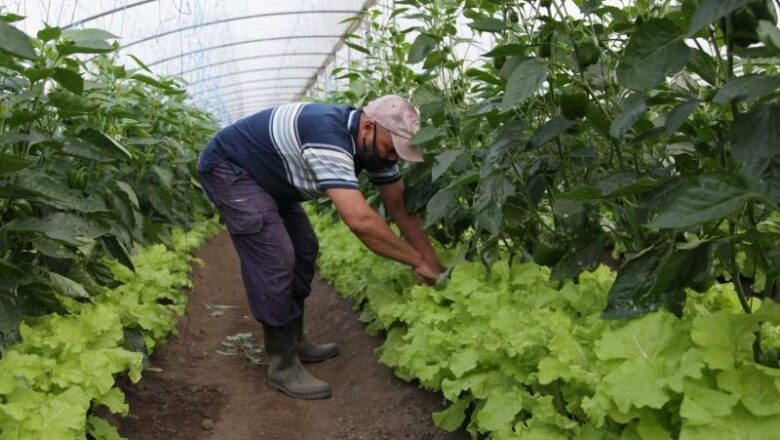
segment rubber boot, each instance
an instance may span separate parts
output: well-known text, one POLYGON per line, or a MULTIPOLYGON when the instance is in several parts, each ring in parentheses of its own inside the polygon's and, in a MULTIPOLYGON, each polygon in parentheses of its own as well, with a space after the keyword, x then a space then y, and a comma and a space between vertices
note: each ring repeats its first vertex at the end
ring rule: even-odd
POLYGON ((326 383, 312 376, 302 365, 297 354, 296 348, 298 342, 297 325, 294 321, 282 327, 274 327, 263 324, 265 339, 265 347, 269 357, 269 362, 266 381, 269 387, 280 391, 292 397, 300 399, 323 399, 331 397, 331 387, 326 383))
POLYGON ((311 363, 321 362, 334 357, 340 353, 335 343, 328 343, 318 344, 308 339, 303 330, 304 315, 303 308, 301 304, 301 316, 295 320, 296 330, 299 339, 297 349, 297 353, 299 358, 302 362, 311 363))

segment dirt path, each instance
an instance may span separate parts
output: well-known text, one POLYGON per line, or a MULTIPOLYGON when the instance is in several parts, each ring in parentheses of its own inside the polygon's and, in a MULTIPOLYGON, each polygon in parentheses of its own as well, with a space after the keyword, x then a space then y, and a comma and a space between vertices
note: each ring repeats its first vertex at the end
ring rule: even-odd
POLYGON ((313 374, 333 385, 333 397, 327 400, 313 401, 294 400, 264 385, 265 367, 252 365, 244 359, 216 354, 224 337, 242 332, 252 332, 256 340, 262 341, 262 329, 249 315, 239 273, 237 257, 227 234, 223 233, 209 241, 197 255, 206 261, 206 268, 195 268, 193 275, 195 287, 191 294, 188 314, 179 323, 180 336, 159 348, 152 358, 153 371, 147 370, 140 384, 124 386, 131 411, 127 418, 118 420, 121 434, 132 440, 160 439, 217 440, 364 440, 407 439, 412 440, 469 439, 465 433, 449 434, 433 427, 431 412, 441 409, 441 397, 398 380, 389 368, 378 364, 373 350, 381 343, 381 339, 366 335, 350 303, 339 297, 327 283, 318 278, 307 306, 306 332, 321 341, 335 341, 340 345, 341 356, 310 367, 313 374), (214 305, 228 305, 236 308, 220 310, 214 305))

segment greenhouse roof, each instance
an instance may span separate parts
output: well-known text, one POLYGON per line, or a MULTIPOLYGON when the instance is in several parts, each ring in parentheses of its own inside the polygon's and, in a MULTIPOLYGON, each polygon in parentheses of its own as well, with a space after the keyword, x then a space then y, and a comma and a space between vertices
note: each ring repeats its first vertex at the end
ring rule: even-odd
POLYGON ((377 2, 370 0, 241 0, 219 1, 197 0, 55 0, 40 1, 19 0, 0 0, 3 10, 28 17, 16 25, 32 36, 47 24, 69 29, 96 28, 108 31, 119 37, 121 58, 127 66, 135 68, 139 66, 129 55, 136 56, 157 74, 182 77, 194 103, 220 117, 223 122, 234 120, 265 106, 291 101, 303 97, 332 61, 346 34, 354 30, 359 22, 348 19, 377 2))

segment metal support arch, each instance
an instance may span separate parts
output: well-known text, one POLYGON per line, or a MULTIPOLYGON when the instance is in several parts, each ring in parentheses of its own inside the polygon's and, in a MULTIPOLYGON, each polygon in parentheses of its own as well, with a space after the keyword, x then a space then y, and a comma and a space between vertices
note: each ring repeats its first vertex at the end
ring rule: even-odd
POLYGON ((229 93, 222 94, 200 100, 200 102, 204 102, 210 100, 217 100, 226 98, 241 94, 264 90, 282 90, 286 91, 293 90, 300 90, 300 86, 270 86, 268 87, 263 87, 253 88, 245 90, 240 90, 232 91, 229 93))
POLYGON ((340 38, 342 35, 286 35, 288 36, 283 36, 255 39, 237 41, 214 46, 211 46, 194 50, 158 60, 146 64, 150 67, 156 65, 195 54, 239 45, 270 41, 302 39, 313 39, 336 38, 340 38))
POLYGON ((352 23, 340 37, 339 41, 333 48, 329 55, 318 68, 310 79, 309 83, 307 85, 298 96, 299 98, 305 95, 314 84, 319 76, 324 72, 327 67, 335 58, 336 54, 346 43, 346 38, 360 26, 366 13, 372 7, 376 4, 377 0, 366 0, 363 6, 359 12, 360 18, 352 23))
POLYGON ((242 117, 259 111, 264 109, 281 105, 291 101, 288 100, 275 99, 277 100, 265 100, 251 101, 244 103, 237 103, 226 106, 224 111, 227 115, 232 116, 240 115, 242 117))
POLYGON ((262 98, 264 99, 255 100, 227 105, 224 110, 228 113, 238 111, 243 108, 249 106, 256 106, 265 108, 280 105, 290 101, 288 101, 277 99, 266 99, 262 98))
POLYGON ((280 105, 286 103, 294 102, 287 98, 281 97, 267 96, 255 96, 253 97, 244 97, 247 99, 245 101, 237 100, 233 100, 227 103, 223 103, 227 109, 234 109, 243 105, 267 104, 280 105))
POLYGON ((252 110, 254 112, 256 108, 266 108, 292 102, 289 98, 258 98, 256 99, 250 100, 243 102, 236 102, 224 104, 224 108, 230 112, 242 111, 247 108, 252 110))
POLYGON ((222 84, 218 86, 203 90, 198 91, 194 91, 190 93, 191 97, 194 97, 229 87, 237 87, 242 85, 251 84, 274 81, 299 80, 308 80, 308 77, 286 77, 282 78, 264 78, 242 81, 235 83, 222 84))
POLYGON ((122 46, 128 48, 145 42, 154 39, 190 30, 217 24, 225 23, 250 19, 288 15, 317 14, 356 14, 361 11, 347 10, 313 10, 309 11, 287 11, 271 13, 257 14, 234 17, 196 24, 163 32, 131 42, 122 46))
POLYGON ((234 102, 239 101, 243 99, 248 99, 258 97, 278 97, 281 99, 286 99, 287 96, 294 96, 295 94, 288 91, 280 91, 276 92, 270 91, 266 91, 264 92, 260 92, 256 94, 241 95, 237 96, 231 97, 222 101, 223 102, 234 102))
POLYGON ((178 72, 178 75, 182 75, 211 67, 236 62, 267 58, 285 57, 308 56, 321 56, 328 55, 330 52, 303 52, 299 53, 293 53, 291 54, 287 53, 267 54, 244 57, 216 62, 178 72))
POLYGON ((284 100, 288 97, 292 98, 296 95, 294 93, 286 92, 278 92, 276 93, 262 93, 254 95, 237 96, 227 100, 223 100, 222 103, 235 103, 240 102, 243 100, 247 100, 257 98, 276 98, 284 100))
POLYGON ((60 28, 63 30, 68 29, 72 27, 78 26, 101 17, 130 9, 139 6, 156 1, 158 0, 143 0, 132 4, 119 7, 100 13, 66 25, 60 28))
POLYGON ((279 67, 270 67, 262 68, 231 72, 225 74, 204 78, 194 82, 189 83, 188 85, 193 85, 222 78, 239 75, 241 74, 268 71, 293 70, 307 70, 316 69, 318 66, 283 66, 279 67))

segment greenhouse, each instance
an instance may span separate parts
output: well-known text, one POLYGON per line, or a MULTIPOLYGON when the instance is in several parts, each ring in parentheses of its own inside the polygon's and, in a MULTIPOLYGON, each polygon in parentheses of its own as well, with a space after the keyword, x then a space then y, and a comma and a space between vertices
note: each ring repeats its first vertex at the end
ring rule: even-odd
POLYGON ((780 0, 229 0, 0 0, 0 439, 126 439, 411 440, 456 439, 775 440, 780 427, 780 0))

